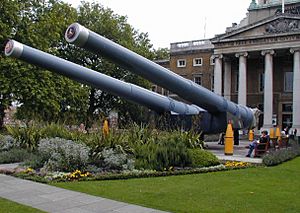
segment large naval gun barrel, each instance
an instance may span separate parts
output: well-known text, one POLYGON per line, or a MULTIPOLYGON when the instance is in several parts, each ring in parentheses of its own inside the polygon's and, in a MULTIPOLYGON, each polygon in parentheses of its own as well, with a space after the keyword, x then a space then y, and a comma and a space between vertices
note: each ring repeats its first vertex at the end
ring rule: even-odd
POLYGON ((74 23, 67 28, 65 35, 67 41, 90 51, 104 56, 119 64, 125 68, 174 93, 178 95, 185 100, 205 109, 212 114, 215 115, 225 114, 228 121, 230 119, 236 129, 242 129, 254 127, 256 122, 253 110, 245 106, 234 103, 193 82, 182 77, 159 65, 133 52, 94 32, 89 30, 78 23, 74 23))
POLYGON ((102 90, 111 94, 116 95, 138 104, 143 105, 159 113, 167 112, 167 113, 187 116, 200 115, 202 122, 198 126, 203 133, 215 133, 224 131, 224 124, 226 124, 226 117, 218 115, 213 115, 198 106, 184 103, 148 90, 144 88, 128 83, 122 81, 87 68, 36 49, 20 43, 14 40, 8 40, 5 46, 5 55, 17 58, 29 63, 46 69, 65 76, 84 84, 89 85, 102 90))
POLYGON ((68 77, 81 83, 89 85, 107 92, 121 97, 133 102, 143 105, 159 113, 166 112, 171 112, 183 115, 194 115, 206 111, 195 105, 190 105, 161 95, 138 86, 114 78, 100 73, 63 59, 28 46, 20 43, 14 40, 9 40, 5 46, 5 55, 15 57, 27 62, 68 77))

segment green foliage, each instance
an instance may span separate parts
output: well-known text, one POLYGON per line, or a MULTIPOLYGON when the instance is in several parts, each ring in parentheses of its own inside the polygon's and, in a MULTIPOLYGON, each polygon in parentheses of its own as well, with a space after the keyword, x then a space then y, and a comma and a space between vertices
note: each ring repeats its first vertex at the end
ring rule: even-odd
POLYGON ((290 160, 298 156, 300 156, 300 148, 299 144, 295 141, 292 141, 290 138, 290 142, 291 146, 286 149, 285 148, 274 151, 269 152, 268 154, 264 155, 263 160, 263 164, 265 164, 267 166, 274 166, 282 163, 283 162, 290 160))
POLYGON ((137 143, 134 148, 134 155, 136 159, 135 162, 135 168, 140 169, 153 169, 162 171, 168 169, 172 167, 184 167, 190 164, 191 162, 190 156, 188 155, 187 148, 185 144, 175 138, 159 138, 150 140, 143 144, 141 143, 137 143))
POLYGON ((19 143, 21 148, 29 149, 30 150, 34 150, 37 146, 38 141, 41 139, 42 135, 40 131, 40 127, 34 124, 31 124, 26 127, 12 126, 6 126, 7 132, 19 143))
POLYGON ((25 149, 13 148, 7 151, 1 151, 0 154, 0 164, 11 163, 19 162, 23 162, 24 160, 29 159, 32 157, 32 153, 31 153, 25 149))
POLYGON ((16 141, 12 136, 8 135, 0 135, 0 151, 7 151, 13 148, 16 148, 20 146, 20 144, 16 142, 16 141))
POLYGON ((195 167, 206 167, 213 166, 221 164, 220 163, 217 157, 213 154, 212 153, 205 150, 199 149, 190 149, 188 150, 190 157, 191 155, 192 162, 192 166, 195 167))
POLYGON ((40 129, 40 134, 41 134, 43 138, 55 138, 55 137, 67 139, 73 139, 73 134, 70 130, 66 129, 64 125, 59 124, 55 123, 46 124, 46 125, 40 129))
POLYGON ((90 149, 85 145, 80 143, 76 143, 72 141, 59 138, 52 138, 48 139, 43 139, 39 141, 38 148, 38 152, 41 156, 43 160, 45 169, 51 171, 72 171, 78 169, 84 169, 89 161, 89 153, 90 149))
POLYGON ((123 151, 121 147, 117 148, 119 149, 115 148, 116 149, 110 148, 106 148, 101 152, 99 156, 101 161, 100 167, 110 170, 132 170, 134 167, 134 161, 123 151))
MULTIPOLYGON (((16 115, 17 118, 27 120, 35 119, 51 121, 64 120, 68 120, 68 122, 75 122, 79 119, 82 119, 87 106, 87 98, 88 94, 86 88, 64 77, 46 71, 42 72, 40 68, 34 67, 16 60, 0 56, 0 128, 2 127, 4 114, 4 111, 14 100, 21 104, 18 108, 16 115)), ((76 20, 76 10, 58 0, 54 0, 38 1, 34 0, 26 1, 16 1, 4 0, 0 2, 0 29, 1 27, 0 38, 1 44, 8 38, 12 38, 26 44, 53 54, 59 55, 58 49, 63 46, 66 46, 64 42, 64 32, 67 26, 76 20)))
MULTIPOLYGON (((105 8, 101 5, 97 3, 91 3, 85 2, 79 7, 78 14, 78 22, 80 23, 89 29, 101 35, 146 57, 151 59, 153 55, 150 49, 152 47, 147 33, 140 33, 133 28, 127 21, 127 18, 114 13, 111 9, 105 8)), ((119 112, 119 123, 123 124, 131 120, 140 122, 142 120, 145 113, 145 108, 129 102, 125 100, 107 93, 95 88, 89 88, 90 93, 87 114, 87 126, 90 126, 95 117, 99 114, 102 115, 107 115, 109 111, 113 109, 119 112)), ((79 48, 72 46, 72 50, 66 53, 66 58, 73 61, 78 64, 85 66, 94 70, 124 81, 136 84, 150 89, 150 83, 144 79, 136 75, 135 75, 100 55, 83 51, 79 48)))
POLYGON ((169 60, 170 54, 170 50, 167 48, 158 48, 158 49, 154 51, 155 57, 154 55, 154 60, 169 60))
MULTIPOLYGON (((150 83, 144 79, 131 73, 98 55, 84 51, 72 45, 65 43, 64 32, 68 25, 77 21, 92 30, 152 60, 154 55, 151 50, 152 46, 147 33, 140 33, 129 24, 126 17, 115 14, 110 8, 104 8, 101 4, 83 2, 77 11, 73 8, 59 0, 51 0, 39 1, 35 0, 23 1, 2 0, 0 4, 0 42, 2 43, 8 38, 12 38, 33 47, 58 56, 116 78, 148 88, 150 87, 150 83)), ((82 85, 64 77, 18 61, 0 56, 0 130, 2 127, 5 109, 15 101, 20 104, 16 114, 16 118, 28 121, 32 119, 49 122, 64 121, 71 123, 85 122, 88 127, 101 115, 107 115, 110 110, 114 109, 119 112, 120 123, 124 124, 129 120, 141 121, 146 122, 145 116, 147 112, 146 108, 136 105, 97 89, 82 85)))

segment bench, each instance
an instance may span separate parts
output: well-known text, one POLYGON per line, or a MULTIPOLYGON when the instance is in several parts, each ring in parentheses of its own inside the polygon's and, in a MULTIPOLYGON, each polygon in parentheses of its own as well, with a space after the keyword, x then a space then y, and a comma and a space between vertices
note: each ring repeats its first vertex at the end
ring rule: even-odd
POLYGON ((254 157, 260 157, 264 155, 268 150, 269 148, 270 143, 269 141, 266 143, 258 143, 254 150, 254 157))
POLYGON ((278 142, 278 148, 288 148, 289 144, 289 137, 282 137, 278 142))

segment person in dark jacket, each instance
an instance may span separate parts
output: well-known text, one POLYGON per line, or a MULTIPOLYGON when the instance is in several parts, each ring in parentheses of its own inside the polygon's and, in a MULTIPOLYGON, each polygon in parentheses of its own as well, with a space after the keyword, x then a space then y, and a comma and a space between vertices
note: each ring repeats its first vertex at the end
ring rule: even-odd
POLYGON ((270 140, 269 139, 268 131, 265 130, 261 132, 261 136, 260 136, 259 140, 254 140, 254 141, 250 143, 249 148, 248 155, 247 153, 246 157, 251 157, 251 155, 253 151, 257 146, 257 144, 262 143, 266 143, 270 140))

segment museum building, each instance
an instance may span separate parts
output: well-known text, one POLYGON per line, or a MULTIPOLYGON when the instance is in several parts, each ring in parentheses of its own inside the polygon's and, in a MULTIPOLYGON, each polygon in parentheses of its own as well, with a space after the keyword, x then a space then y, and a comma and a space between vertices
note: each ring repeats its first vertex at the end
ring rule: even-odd
MULTIPOLYGON (((252 0, 245 18, 238 24, 233 23, 232 26, 227 28, 225 34, 220 34, 211 39, 171 43, 170 52, 170 60, 157 62, 168 68, 174 72, 195 82, 234 102, 251 107, 257 107, 263 112, 260 119, 259 127, 265 129, 278 125, 283 128, 287 126, 299 130, 300 126, 300 0, 285 0, 284 7, 281 0, 252 0)), ((163 94, 176 98, 176 95, 155 86, 152 88, 163 94)))

